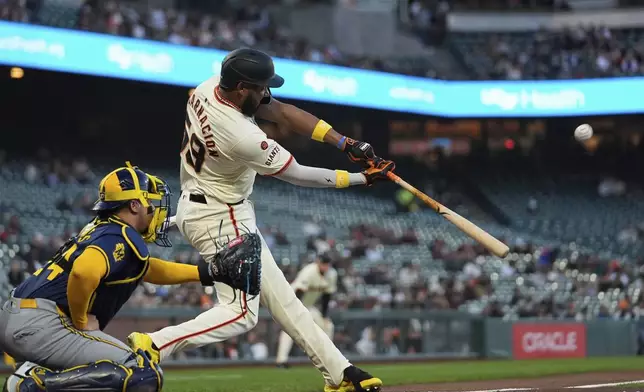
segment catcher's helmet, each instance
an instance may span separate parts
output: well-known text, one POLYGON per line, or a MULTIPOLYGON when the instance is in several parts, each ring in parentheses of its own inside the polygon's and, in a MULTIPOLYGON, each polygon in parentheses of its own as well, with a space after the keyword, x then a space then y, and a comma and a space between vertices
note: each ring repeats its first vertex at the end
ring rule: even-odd
POLYGON ((273 60, 269 55, 261 51, 250 48, 240 48, 229 53, 222 62, 219 85, 225 89, 234 89, 238 82, 244 82, 261 86, 266 86, 270 88, 280 88, 284 83, 284 79, 280 76, 275 74, 273 60))
POLYGON ((154 215, 147 230, 142 235, 146 242, 153 242, 161 246, 167 247, 171 246, 167 233, 169 226, 168 221, 171 214, 171 192, 166 182, 160 178, 144 172, 126 161, 126 165, 111 172, 102 179, 99 185, 99 198, 92 209, 97 212, 106 211, 114 211, 132 200, 137 200, 154 215), (151 202, 156 203, 155 207, 151 206, 151 202))

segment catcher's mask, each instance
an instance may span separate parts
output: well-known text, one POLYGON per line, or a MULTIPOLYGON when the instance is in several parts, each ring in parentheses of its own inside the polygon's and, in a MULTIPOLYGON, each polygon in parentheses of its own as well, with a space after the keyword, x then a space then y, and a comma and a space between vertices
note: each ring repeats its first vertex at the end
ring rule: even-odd
POLYGON ((142 235, 143 239, 147 242, 156 244, 163 247, 170 247, 171 243, 168 237, 169 219, 171 212, 171 191, 166 182, 160 178, 144 172, 137 167, 131 165, 128 160, 125 167, 118 168, 104 177, 99 184, 99 198, 93 207, 93 211, 106 211, 115 210, 133 200, 138 200, 147 210, 148 214, 154 214, 147 229, 142 235))

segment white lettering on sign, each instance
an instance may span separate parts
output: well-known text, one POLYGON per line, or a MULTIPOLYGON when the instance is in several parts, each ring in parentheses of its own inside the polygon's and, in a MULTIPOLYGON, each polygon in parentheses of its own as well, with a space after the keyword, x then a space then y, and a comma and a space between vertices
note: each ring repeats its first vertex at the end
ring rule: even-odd
POLYGON ((528 332, 522 336, 522 347, 524 351, 528 353, 537 352, 546 352, 551 351, 558 352, 577 351, 577 332, 552 332, 548 333, 538 332, 528 332))
POLYGON ((329 75, 324 75, 319 73, 312 69, 310 69, 305 72, 304 71, 303 80, 304 85, 311 87, 312 90, 317 93, 322 93, 326 91, 335 96, 357 96, 358 84, 354 78, 348 77, 337 77, 329 75))
POLYGON ((170 73, 174 66, 173 59, 169 54, 162 52, 152 53, 141 51, 129 50, 119 44, 111 44, 107 50, 107 57, 110 62, 117 63, 121 69, 126 70, 136 66, 146 73, 170 73))
POLYGON ((546 109, 554 109, 565 110, 585 107, 586 102, 586 98, 582 91, 571 89, 565 89, 554 91, 540 91, 536 89, 529 90, 523 89, 517 92, 510 91, 500 88, 493 88, 489 89, 482 89, 480 93, 480 101, 483 105, 490 106, 497 106, 503 110, 510 111, 519 107, 523 108, 546 109))

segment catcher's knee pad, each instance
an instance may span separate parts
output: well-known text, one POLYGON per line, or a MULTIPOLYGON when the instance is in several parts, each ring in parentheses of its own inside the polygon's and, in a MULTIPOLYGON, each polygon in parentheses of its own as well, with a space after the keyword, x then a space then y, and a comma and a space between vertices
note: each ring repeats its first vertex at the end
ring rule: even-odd
MULTIPOLYGON (((163 385, 163 374, 158 365, 153 365, 145 355, 138 353, 133 355, 136 364, 130 367, 108 360, 103 360, 61 371, 54 371, 41 367, 37 367, 31 370, 23 383, 25 387, 32 386, 32 380, 43 390, 55 392, 86 390, 106 392, 160 392, 163 385)), ((37 389, 19 389, 18 392, 33 392, 37 389)))

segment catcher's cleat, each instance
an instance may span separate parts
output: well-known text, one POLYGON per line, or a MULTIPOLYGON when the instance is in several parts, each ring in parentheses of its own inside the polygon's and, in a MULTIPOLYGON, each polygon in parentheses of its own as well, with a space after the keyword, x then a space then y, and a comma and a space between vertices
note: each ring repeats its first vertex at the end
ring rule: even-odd
POLYGON ((18 383, 21 379, 20 380, 17 376, 11 375, 6 378, 2 388, 2 392, 14 392, 18 390, 18 383))
POLYGON ((45 391, 45 388, 40 388, 35 380, 31 378, 24 378, 13 375, 10 375, 5 381, 4 386, 3 384, 2 392, 38 392, 45 391))
POLYGON ((46 390, 44 384, 39 376, 48 370, 44 368, 36 367, 32 364, 28 364, 24 367, 19 365, 17 372, 7 377, 2 388, 2 392, 41 392, 46 390))
POLYGON ((133 351, 142 350, 148 357, 153 364, 158 364, 160 361, 160 353, 158 349, 157 349, 149 335, 142 333, 136 332, 132 332, 127 338, 128 344, 133 351))
POLYGON ((354 366, 351 366, 344 370, 344 379, 338 387, 326 385, 323 392, 380 392, 383 382, 378 378, 374 377, 368 373, 354 366))

